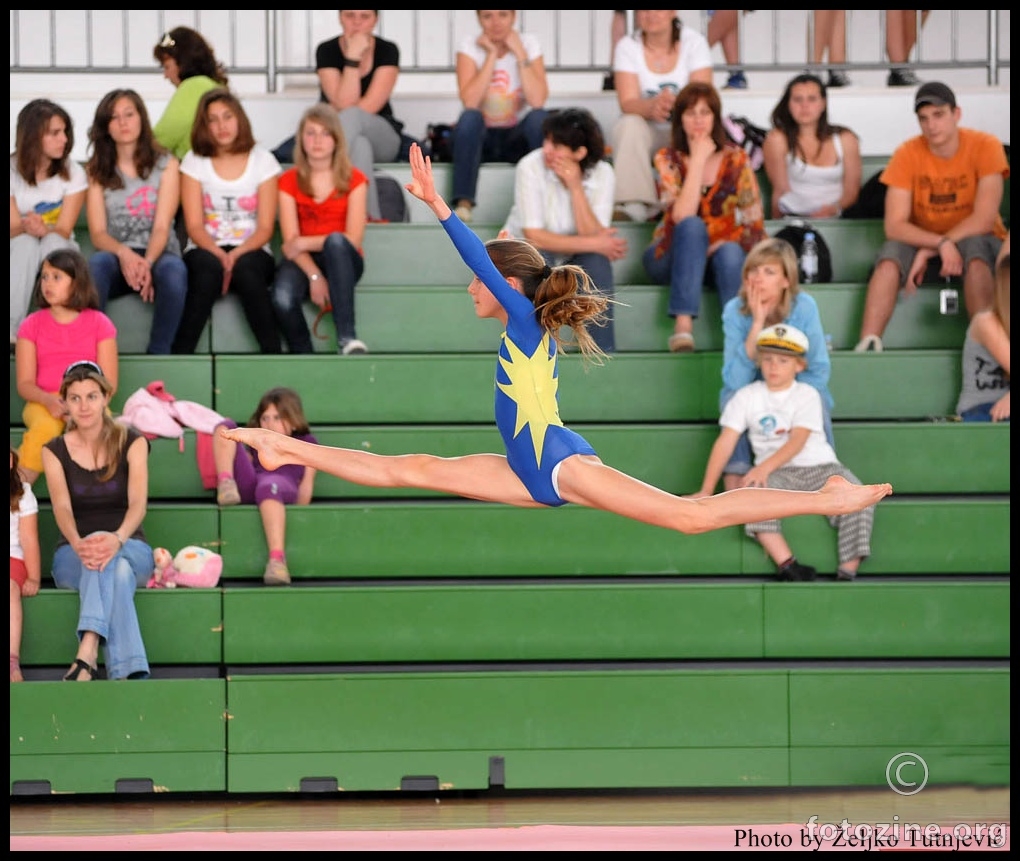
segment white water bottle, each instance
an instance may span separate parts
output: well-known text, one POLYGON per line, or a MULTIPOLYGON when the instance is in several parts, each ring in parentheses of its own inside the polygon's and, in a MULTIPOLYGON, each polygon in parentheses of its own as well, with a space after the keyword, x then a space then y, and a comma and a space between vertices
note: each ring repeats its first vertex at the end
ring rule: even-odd
POLYGON ((807 231, 804 236, 801 254, 800 263, 803 283, 808 284, 817 282, 818 277, 819 262, 818 257, 818 251, 815 233, 812 231, 807 231))

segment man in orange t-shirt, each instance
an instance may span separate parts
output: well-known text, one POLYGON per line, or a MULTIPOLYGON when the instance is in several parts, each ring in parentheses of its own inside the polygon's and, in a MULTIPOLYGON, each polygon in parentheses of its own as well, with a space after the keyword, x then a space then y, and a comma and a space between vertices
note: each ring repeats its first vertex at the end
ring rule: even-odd
POLYGON ((858 352, 882 351, 881 338, 895 308, 900 287, 912 295, 920 284, 945 279, 962 279, 968 316, 991 305, 996 257, 1007 233, 1000 214, 1005 178, 1010 174, 1003 143, 991 134, 958 126, 961 114, 952 90, 942 82, 923 83, 915 97, 915 110, 922 133, 898 146, 879 180, 887 186, 884 219, 886 237, 869 280, 858 352))

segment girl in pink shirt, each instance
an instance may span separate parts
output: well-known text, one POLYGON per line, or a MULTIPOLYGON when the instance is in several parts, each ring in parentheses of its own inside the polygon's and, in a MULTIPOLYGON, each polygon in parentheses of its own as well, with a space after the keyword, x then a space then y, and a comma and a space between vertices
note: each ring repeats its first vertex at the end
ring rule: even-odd
POLYGON ((89 361, 97 363, 108 380, 116 387, 118 375, 118 354, 115 325, 99 308, 99 297, 92 281, 87 261, 81 253, 72 249, 59 249, 48 254, 41 264, 37 279, 36 293, 39 309, 28 315, 18 329, 15 351, 17 393, 26 401, 22 414, 26 429, 18 450, 20 469, 25 481, 33 483, 42 471, 42 446, 64 432, 66 408, 58 393, 66 367, 76 362, 89 361))

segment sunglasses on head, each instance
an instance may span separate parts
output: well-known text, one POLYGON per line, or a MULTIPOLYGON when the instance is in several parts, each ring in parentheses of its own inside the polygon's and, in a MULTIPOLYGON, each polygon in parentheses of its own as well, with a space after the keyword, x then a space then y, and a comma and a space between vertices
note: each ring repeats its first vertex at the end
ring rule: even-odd
POLYGON ((80 360, 69 365, 64 372, 64 376, 66 377, 75 372, 81 372, 86 374, 91 373, 96 373, 104 377, 103 371, 97 363, 87 360, 80 360))
POLYGON ((168 32, 163 35, 158 47, 171 48, 175 47, 176 43, 174 38, 168 32))

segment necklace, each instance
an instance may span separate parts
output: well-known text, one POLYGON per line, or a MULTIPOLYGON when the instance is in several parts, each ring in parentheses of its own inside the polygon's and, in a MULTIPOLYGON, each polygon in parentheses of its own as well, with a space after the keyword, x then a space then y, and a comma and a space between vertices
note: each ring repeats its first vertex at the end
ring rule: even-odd
POLYGON ((676 66, 677 47, 671 44, 664 48, 660 48, 646 45, 644 47, 646 61, 650 70, 656 73, 664 73, 670 71, 676 66))

